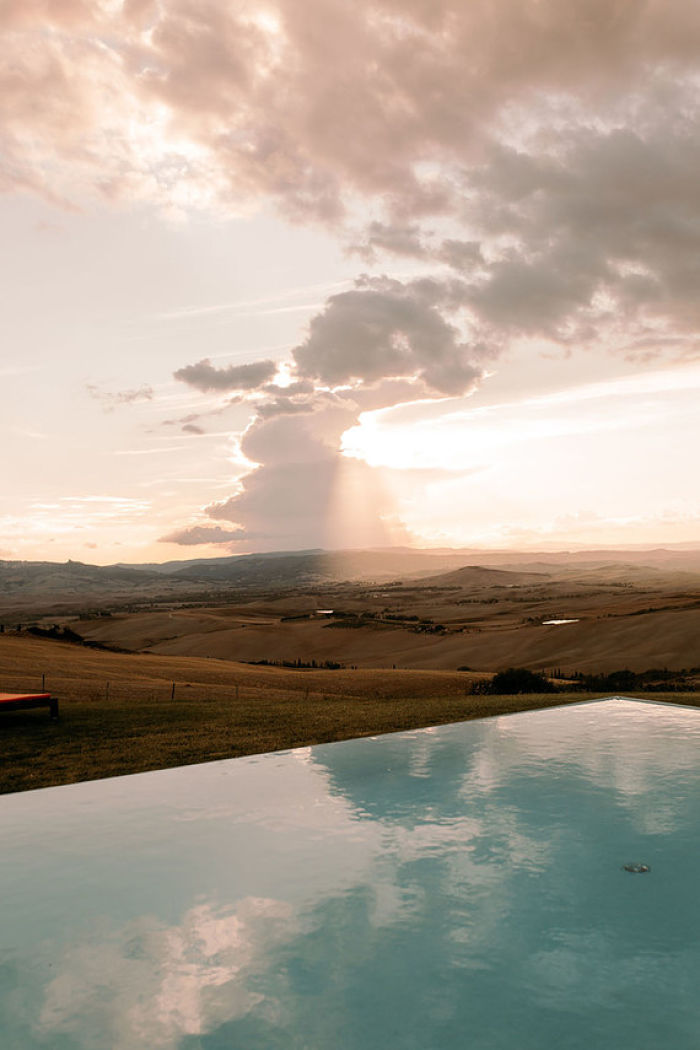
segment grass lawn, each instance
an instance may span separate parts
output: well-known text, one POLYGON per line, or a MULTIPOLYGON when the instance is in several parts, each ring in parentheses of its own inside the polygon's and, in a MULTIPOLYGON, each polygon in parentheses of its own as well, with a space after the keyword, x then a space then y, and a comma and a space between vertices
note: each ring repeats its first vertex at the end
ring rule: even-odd
MULTIPOLYGON (((272 667, 257 667, 219 660, 101 652, 63 643, 8 635, 0 636, 0 691, 41 691, 43 673, 46 690, 59 697, 61 718, 57 723, 50 723, 46 709, 0 713, 0 792, 11 792, 420 727, 588 699, 600 694, 575 693, 514 696, 472 696, 468 690, 479 675, 458 672, 381 670, 293 671, 272 667)), ((643 694, 653 698, 700 706, 700 693, 683 694, 643 694)))

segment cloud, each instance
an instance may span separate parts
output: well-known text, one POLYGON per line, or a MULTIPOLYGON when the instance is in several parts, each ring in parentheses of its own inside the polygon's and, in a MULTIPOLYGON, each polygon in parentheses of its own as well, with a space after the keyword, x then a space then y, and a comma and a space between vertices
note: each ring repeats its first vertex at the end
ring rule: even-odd
POLYGON ((357 382, 370 383, 393 377, 409 377, 421 381, 436 394, 452 395, 466 393, 480 376, 480 369, 475 361, 484 350, 463 340, 458 328, 445 319, 439 308, 448 303, 452 292, 438 282, 425 280, 403 284, 399 281, 382 278, 359 282, 356 289, 329 297, 325 310, 311 320, 307 340, 293 351, 297 374, 331 386, 357 382))
MULTIPOLYGON (((593 346, 643 359, 696 357, 699 310, 695 291, 700 274, 700 193, 695 175, 700 161, 700 109, 691 86, 661 79, 647 95, 611 106, 608 124, 592 124, 580 102, 570 103, 559 118, 550 105, 551 132, 536 123, 521 132, 519 143, 491 142, 477 163, 465 169, 460 214, 453 224, 467 235, 421 240, 425 261, 434 260, 435 274, 402 282, 391 278, 361 277, 353 288, 330 296, 308 327, 306 338, 292 351, 291 379, 314 384, 315 393, 280 395, 258 401, 259 420, 284 413, 316 419, 319 399, 332 396, 357 412, 368 411, 375 394, 385 406, 423 398, 461 396, 476 386, 486 362, 523 337, 541 339, 566 348, 593 346), (386 384, 396 384, 393 402, 386 384)), ((266 459, 253 457, 263 467, 244 481, 244 491, 227 504, 227 515, 247 527, 248 511, 257 521, 266 478, 278 496, 267 507, 280 518, 289 499, 276 469, 268 474, 266 459)), ((297 488, 308 487, 317 515, 328 505, 337 475, 326 466, 317 472, 297 471, 297 488), (318 491, 325 477, 326 503, 318 491)), ((290 464, 295 461, 294 441, 303 437, 298 429, 286 447, 290 464)))
POLYGON ((203 427, 199 425, 199 421, 208 417, 216 417, 221 416, 232 406, 240 402, 242 398, 241 394, 226 399, 224 403, 202 412, 192 412, 180 417, 162 420, 160 425, 167 427, 178 426, 184 433, 201 434, 207 433, 203 427))
MULTIPOLYGON (((315 520, 330 504, 348 465, 338 458, 342 431, 326 432, 334 404, 350 428, 368 407, 468 394, 478 383, 486 362, 524 339, 544 340, 568 350, 591 345, 643 360, 697 355, 700 266, 700 88, 700 7, 678 0, 542 0, 531 4, 516 0, 357 0, 272 0, 265 4, 230 5, 222 0, 132 0, 126 4, 13 0, 0 13, 7 44, 0 59, 0 145, 5 158, 0 189, 37 193, 70 208, 90 200, 115 205, 152 203, 165 211, 237 214, 272 203, 293 221, 325 224, 372 266, 387 257, 418 260, 432 275, 411 279, 359 277, 353 288, 330 295, 291 354, 289 387, 276 383, 277 364, 270 359, 218 368, 207 358, 177 369, 176 378, 203 392, 243 394, 256 413, 243 445, 266 445, 238 494, 219 505, 246 529, 258 530, 263 508, 276 519, 279 534, 299 535, 303 519, 316 536, 315 520), (289 421, 282 462, 265 439, 283 417, 289 421), (305 452, 316 441, 315 472, 305 452)), ((108 410, 146 395, 134 390, 112 395, 92 391, 108 410)), ((199 432, 195 419, 186 419, 186 433, 199 432)))
POLYGON ((423 232, 419 224, 389 223, 373 220, 368 224, 360 242, 350 247, 350 252, 360 255, 368 262, 374 262, 377 257, 385 253, 413 258, 421 258, 426 256, 427 250, 422 240, 423 232))
POLYGON ((206 507, 205 512, 211 519, 234 522, 250 536, 263 538, 268 549, 291 549, 303 547, 373 546, 389 544, 397 533, 388 522, 394 509, 382 488, 377 474, 363 462, 343 456, 340 451, 341 436, 357 420, 357 405, 320 397, 308 414, 261 416, 249 426, 241 441, 241 453, 259 465, 243 478, 240 491, 229 498, 206 507))
POLYGON ((511 111, 521 105, 535 111, 541 97, 581 99, 593 113, 601 113, 619 94, 648 91, 650 69, 658 67, 680 77, 695 68, 700 40, 700 12, 681 0, 614 0, 545 0, 533 6, 510 0, 461 4, 451 0, 361 0, 350 7, 339 0, 272 0, 263 7, 233 7, 220 0, 167 0, 161 3, 11 2, 2 8, 6 63, 0 74, 0 118, 5 146, 7 187, 29 187, 54 199, 92 192, 99 198, 148 200, 174 207, 217 205, 237 209, 246 198, 274 197, 292 216, 337 221, 352 195, 385 197, 398 215, 452 210, 462 175, 494 132, 521 128, 511 111))
POLYGON ((121 406, 133 404, 140 401, 149 401, 153 399, 154 393, 153 389, 149 384, 137 388, 113 392, 102 390, 94 384, 86 384, 86 389, 91 398, 102 403, 105 412, 111 412, 121 406))
POLYGON ((185 366, 174 372, 176 378, 204 392, 215 391, 251 390, 256 389, 272 378, 277 370, 277 366, 271 359, 239 365, 234 365, 223 368, 215 368, 209 359, 204 359, 192 365, 185 366))
POLYGON ((191 907, 176 924, 169 925, 150 915, 138 916, 122 927, 107 931, 101 938, 70 944, 58 962, 55 974, 45 987, 34 1025, 49 1040, 70 1040, 75 1046, 92 1047, 106 1042, 116 1050, 128 1050, 140 1046, 173 1050, 189 1037, 194 1039, 223 1024, 250 1011, 259 998, 253 987, 252 975, 271 951, 289 941, 298 928, 292 907, 284 901, 247 897, 238 901, 235 908, 220 909, 208 902, 191 907), (113 992, 107 997, 102 992, 107 985, 113 992))
POLYGON ((480 253, 483 260, 464 297, 481 322, 505 334, 536 334, 566 342, 579 337, 619 342, 621 330, 627 342, 635 333, 658 338, 661 349, 667 335, 692 332, 698 324, 698 308, 690 289, 697 278, 699 238, 700 191, 692 174, 700 160, 697 132, 700 96, 673 90, 680 114, 670 121, 666 105, 648 103, 648 111, 628 115, 636 127, 588 128, 582 118, 559 130, 551 142, 536 140, 517 150, 500 146, 492 151, 487 163, 472 175, 477 190, 464 218, 480 235, 480 253))
POLYGON ((406 539, 406 533, 400 524, 392 521, 393 505, 381 488, 376 472, 361 461, 348 459, 336 452, 316 461, 265 464, 246 477, 242 492, 226 501, 210 505, 206 510, 210 517, 245 524, 246 540, 255 539, 258 548, 262 539, 265 549, 337 548, 387 546, 406 539))
MULTIPOLYGON (((366 464, 341 453, 343 434, 357 424, 362 412, 428 397, 439 398, 462 395, 473 389, 481 374, 480 359, 489 353, 481 342, 467 337, 456 322, 463 296, 458 280, 423 278, 403 283, 392 278, 359 278, 354 289, 330 296, 324 309, 311 320, 306 339, 293 350, 287 369, 289 385, 264 383, 252 394, 256 415, 240 441, 241 454, 255 467, 243 478, 237 493, 203 509, 211 519, 235 522, 246 536, 265 534, 273 547, 384 545, 397 537, 392 501, 382 489, 380 479, 366 464)), ((176 372, 176 377, 208 390, 213 382, 228 390, 233 369, 216 370, 207 361, 176 372)), ((275 370, 273 362, 260 362, 269 373, 275 370)))
MULTIPOLYGON (((287 386, 267 382, 277 369, 271 360, 216 370, 208 360, 177 370, 175 377, 201 389, 227 391, 247 382, 256 414, 241 440, 241 454, 255 466, 242 480, 239 491, 226 500, 214 503, 203 509, 211 519, 235 522, 243 539, 265 535, 272 547, 382 545, 396 537, 391 500, 381 489, 380 480, 367 465, 341 454, 342 435, 358 423, 361 412, 425 398, 461 395, 473 389, 481 374, 480 358, 488 353, 481 343, 464 337, 458 324, 448 319, 460 309, 462 292, 454 279, 419 279, 407 282, 386 278, 360 278, 354 289, 330 296, 324 309, 310 321, 307 338, 292 351, 287 386)), ((190 536, 193 530, 172 534, 190 536)))
POLYGON ((289 397, 277 397, 271 400, 259 403, 257 407, 257 413, 260 418, 264 419, 279 415, 285 415, 305 413, 312 411, 313 407, 308 401, 296 401, 289 397))
POLYGON ((231 542, 239 542, 249 538, 243 529, 226 530, 214 525, 200 525, 181 529, 160 537, 157 542, 177 544, 183 546, 191 546, 203 544, 215 544, 231 542))
MULTIPOLYGON (((543 0, 534 6, 511 0, 459 4, 452 0, 361 0, 350 8, 338 0, 274 0, 262 7, 233 8, 221 0, 53 4, 30 0, 5 4, 0 19, 8 40, 0 73, 0 129, 5 189, 22 188, 77 205, 87 195, 114 202, 151 201, 167 209, 237 210, 273 198, 287 215, 336 224, 360 202, 367 229, 353 243, 368 260, 396 253, 454 266, 473 283, 463 302, 499 341, 524 332, 566 342, 604 338, 618 316, 628 323, 691 328, 696 322, 699 113, 697 79, 700 11, 680 1, 543 0), (435 247, 434 217, 452 227, 435 247)), ((252 374, 215 369, 205 361, 180 371, 199 389, 255 389, 264 370, 260 361, 252 374)), ((341 299, 316 326, 326 327, 343 312, 341 299)))
POLYGON ((481 247, 478 241, 461 240, 447 237, 442 243, 436 254, 437 260, 445 263, 458 271, 469 272, 484 265, 485 261, 481 251, 481 247))
POLYGON ((273 383, 268 384, 262 388, 265 394, 290 397, 299 394, 310 394, 314 392, 314 384, 309 380, 297 380, 284 386, 273 383))

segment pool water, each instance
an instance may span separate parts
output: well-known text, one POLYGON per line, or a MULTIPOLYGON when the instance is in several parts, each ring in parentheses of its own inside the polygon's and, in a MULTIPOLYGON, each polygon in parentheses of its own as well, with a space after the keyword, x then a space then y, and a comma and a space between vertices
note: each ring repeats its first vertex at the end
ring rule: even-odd
POLYGON ((502 1050, 658 1048, 698 1050, 700 1034, 700 711, 616 698, 603 701, 14 795, 0 799, 1 860, 0 1009, 2 1050, 502 1050), (625 872, 624 864, 647 864, 647 873, 625 872))

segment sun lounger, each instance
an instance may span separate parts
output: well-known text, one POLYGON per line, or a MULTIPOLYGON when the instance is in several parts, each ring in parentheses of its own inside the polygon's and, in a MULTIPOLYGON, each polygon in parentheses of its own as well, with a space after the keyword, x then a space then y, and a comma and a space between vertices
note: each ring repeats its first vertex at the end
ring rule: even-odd
POLYGON ((10 710, 48 706, 51 720, 58 719, 58 699, 52 696, 48 693, 0 693, 0 712, 10 710))

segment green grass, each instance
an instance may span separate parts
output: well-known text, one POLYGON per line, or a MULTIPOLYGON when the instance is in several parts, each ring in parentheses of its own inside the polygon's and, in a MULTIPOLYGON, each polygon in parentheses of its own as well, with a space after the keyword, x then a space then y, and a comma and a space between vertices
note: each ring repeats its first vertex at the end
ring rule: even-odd
MULTIPOLYGON (((0 792, 11 792, 401 730, 578 701, 595 696, 581 693, 514 696, 468 695, 471 676, 456 672, 404 671, 298 671, 241 665, 224 661, 95 652, 72 645, 4 636, 0 641, 0 691, 39 691, 43 670, 47 689, 59 697, 61 718, 52 724, 45 709, 0 713, 0 792), (176 682, 175 699, 171 699, 172 681, 176 682)), ((700 694, 656 694, 655 698, 700 705, 700 694)))

